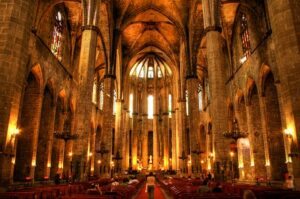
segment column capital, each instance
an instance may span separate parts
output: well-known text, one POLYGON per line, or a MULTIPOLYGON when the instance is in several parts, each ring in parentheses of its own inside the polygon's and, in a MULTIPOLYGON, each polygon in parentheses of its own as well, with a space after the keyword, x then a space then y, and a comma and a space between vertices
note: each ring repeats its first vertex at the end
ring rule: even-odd
POLYGON ((92 30, 97 32, 98 35, 100 33, 100 29, 96 26, 92 25, 83 25, 81 28, 82 31, 87 30, 92 30))
POLYGON ((215 31, 220 32, 221 34, 222 30, 222 27, 217 25, 212 25, 214 26, 209 26, 204 29, 204 32, 205 36, 208 32, 215 31))

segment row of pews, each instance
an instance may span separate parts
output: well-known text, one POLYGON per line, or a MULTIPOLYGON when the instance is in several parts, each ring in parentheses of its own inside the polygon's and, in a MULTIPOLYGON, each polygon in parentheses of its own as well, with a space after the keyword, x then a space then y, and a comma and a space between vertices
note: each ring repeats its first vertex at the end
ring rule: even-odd
MULTIPOLYGON (((162 187, 175 199, 211 199, 215 198, 222 199, 242 199, 244 194, 246 190, 253 192, 257 199, 300 199, 300 191, 285 190, 268 186, 260 186, 245 184, 222 183, 222 193, 214 193, 210 191, 206 193, 200 193, 199 190, 201 183, 199 179, 171 178, 173 179, 160 177, 158 180, 162 187)), ((211 191, 216 185, 216 182, 211 182, 208 186, 211 191)))
POLYGON ((134 182, 130 184, 126 183, 113 186, 111 179, 104 179, 96 180, 89 182, 71 184, 63 185, 57 185, 27 188, 19 189, 12 191, 8 192, 0 193, 0 199, 96 199, 130 199, 137 193, 144 181, 142 177, 138 182, 134 182), (96 184, 100 186, 97 190, 95 187, 96 184))

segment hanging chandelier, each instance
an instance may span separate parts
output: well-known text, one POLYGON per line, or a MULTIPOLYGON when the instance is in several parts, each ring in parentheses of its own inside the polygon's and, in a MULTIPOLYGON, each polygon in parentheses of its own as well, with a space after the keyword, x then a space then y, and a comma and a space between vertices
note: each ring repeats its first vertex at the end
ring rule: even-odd
POLYGON ((226 138, 231 139, 233 139, 236 143, 238 139, 243 138, 245 138, 249 135, 248 134, 247 132, 243 132, 239 130, 238 125, 238 123, 236 119, 234 119, 233 122, 233 130, 231 131, 227 131, 223 132, 223 136, 226 138))

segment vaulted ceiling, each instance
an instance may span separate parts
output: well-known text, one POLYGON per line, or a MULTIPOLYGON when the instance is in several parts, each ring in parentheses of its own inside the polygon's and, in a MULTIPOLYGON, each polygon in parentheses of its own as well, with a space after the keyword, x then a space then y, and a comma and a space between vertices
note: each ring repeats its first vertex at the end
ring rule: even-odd
MULTIPOLYGON (((96 67, 100 68, 105 65, 110 65, 115 55, 113 52, 119 45, 122 49, 122 58, 124 71, 133 66, 135 61, 149 53, 153 53, 160 57, 170 65, 177 67, 179 66, 179 56, 180 46, 182 42, 189 48, 190 55, 189 56, 192 66, 205 67, 205 50, 206 46, 203 23, 202 0, 102 0, 99 6, 100 14, 99 27, 101 33, 98 40, 96 67)), ((82 18, 81 0, 53 0, 51 1, 41 0, 44 4, 44 10, 58 3, 64 3, 68 11, 69 22, 76 38, 80 38, 80 30, 82 18)), ((223 33, 225 38, 229 38, 232 31, 232 25, 235 20, 236 11, 241 0, 222 0, 222 26, 226 29, 223 33)), ((44 15, 41 11, 39 16, 44 15)))

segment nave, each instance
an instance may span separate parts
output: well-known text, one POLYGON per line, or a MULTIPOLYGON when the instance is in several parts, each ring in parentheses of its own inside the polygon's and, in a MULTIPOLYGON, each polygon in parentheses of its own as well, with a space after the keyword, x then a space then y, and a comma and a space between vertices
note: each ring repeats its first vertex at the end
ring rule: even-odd
POLYGON ((155 173, 157 182, 156 195, 173 198, 244 197, 244 188, 259 198, 286 195, 293 198, 300 190, 300 33, 300 0, 294 0, 8 0, 0 0, 0 194, 4 197, 54 198, 73 197, 145 197, 144 187, 148 173, 155 173), (213 193, 217 188, 221 193, 213 193))
MULTIPOLYGON (((154 199, 296 199, 300 198, 300 192, 280 187, 277 185, 266 182, 258 182, 255 184, 249 184, 233 182, 216 182, 214 179, 206 181, 208 179, 192 178, 182 178, 174 176, 164 175, 157 175, 154 192, 154 199)), ((50 185, 36 185, 33 187, 29 184, 17 187, 10 187, 11 190, 5 193, 0 193, 0 198, 3 199, 144 199, 148 198, 148 192, 146 192, 146 175, 138 175, 137 177, 133 176, 115 178, 115 179, 106 178, 98 179, 94 179, 87 182, 69 183, 62 181, 62 184, 50 185)))

